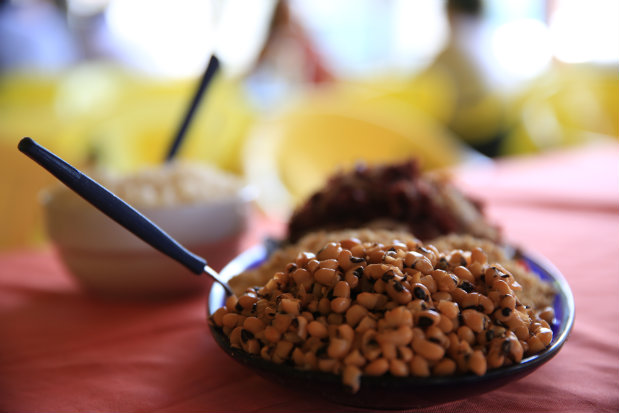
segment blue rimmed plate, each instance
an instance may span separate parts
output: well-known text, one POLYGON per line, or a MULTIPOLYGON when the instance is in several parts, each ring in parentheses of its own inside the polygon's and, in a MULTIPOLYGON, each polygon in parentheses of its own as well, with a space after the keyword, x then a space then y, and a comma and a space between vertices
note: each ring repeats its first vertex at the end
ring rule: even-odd
MULTIPOLYGON (((374 409, 403 409, 424 407, 478 395, 493 390, 523 377, 529 374, 556 355, 566 341, 574 323, 575 308, 572 292, 567 282, 560 272, 548 261, 542 257, 522 252, 519 257, 535 273, 543 280, 551 283, 557 292, 553 305, 555 313, 555 319, 551 326, 553 333, 553 339, 549 348, 538 354, 523 359, 521 363, 489 371, 483 376, 469 374, 456 376, 420 378, 416 377, 397 377, 386 375, 378 377, 366 376, 362 377, 360 390, 354 394, 342 384, 340 376, 324 372, 299 370, 290 365, 273 363, 230 346, 227 338, 220 329, 210 325, 212 334, 222 349, 237 361, 254 370, 257 374, 291 388, 295 388, 313 394, 319 394, 332 401, 343 404, 374 409)), ((220 273, 222 278, 226 281, 244 270, 260 265, 267 258, 267 249, 260 245, 245 252, 228 264, 220 273)), ((209 295, 208 306, 208 317, 225 304, 225 291, 220 285, 214 284, 209 295)))

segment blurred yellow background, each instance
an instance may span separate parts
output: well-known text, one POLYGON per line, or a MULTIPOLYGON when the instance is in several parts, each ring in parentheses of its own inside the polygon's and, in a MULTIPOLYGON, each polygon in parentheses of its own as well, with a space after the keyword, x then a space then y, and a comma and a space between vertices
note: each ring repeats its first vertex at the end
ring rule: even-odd
MULTIPOLYGON (((368 163, 417 156, 427 170, 493 157, 528 154, 600 139, 617 139, 619 124, 619 83, 616 51, 606 60, 562 58, 560 52, 545 54, 539 66, 524 77, 513 76, 493 84, 475 59, 493 54, 480 43, 477 57, 453 38, 460 28, 457 17, 490 24, 495 41, 515 24, 535 20, 551 34, 556 15, 574 9, 570 2, 523 1, 519 7, 495 1, 478 2, 484 10, 462 9, 464 2, 432 0, 423 5, 393 0, 379 3, 368 0, 357 3, 358 15, 345 19, 347 5, 328 6, 327 2, 285 1, 265 0, 251 4, 262 13, 253 20, 263 20, 254 50, 244 50, 245 70, 238 69, 229 55, 200 107, 178 157, 209 163, 243 176, 261 189, 260 205, 271 213, 284 215, 338 168, 349 167, 360 159, 368 163), (418 24, 414 27, 399 17, 405 12, 418 24)), ((154 74, 112 56, 82 56, 59 68, 46 70, 46 63, 10 64, 15 52, 4 43, 0 60, 0 249, 43 244, 42 215, 37 197, 40 190, 53 183, 53 178, 15 149, 20 138, 30 136, 79 168, 101 166, 123 172, 162 162, 194 90, 200 66, 214 48, 209 46, 193 52, 193 63, 180 68, 196 67, 193 72, 173 75, 154 74)), ((122 26, 112 18, 122 12, 117 1, 100 1, 91 11, 75 8, 85 2, 75 1, 60 11, 73 30, 83 34, 84 27, 97 27, 103 17, 110 32, 122 26)), ((617 8, 615 2, 596 1, 591 20, 581 11, 582 24, 610 26, 602 17, 617 8)), ((182 53, 182 46, 155 42, 156 29, 141 47, 132 50, 134 60, 142 52, 162 49, 182 53)), ((11 1, 0 13, 0 34, 9 33, 3 16, 38 6, 36 2, 11 1)), ((243 30, 252 20, 234 23, 240 39, 228 39, 215 49, 242 50, 243 30)), ((212 15, 224 20, 215 10, 248 7, 233 1, 218 4, 212 15)), ((506 61, 530 56, 514 47, 506 61)), ((196 44, 196 32, 177 30, 196 44)), ((115 47, 127 47, 136 39, 125 37, 115 47)), ((522 30, 515 39, 530 46, 522 30)), ((153 2, 151 8, 165 12, 163 3, 153 2)), ((493 73, 506 76, 505 70, 495 64, 493 73)), ((41 0, 39 7, 50 9, 52 4, 41 0)), ((190 17, 191 1, 182 10, 190 17)))

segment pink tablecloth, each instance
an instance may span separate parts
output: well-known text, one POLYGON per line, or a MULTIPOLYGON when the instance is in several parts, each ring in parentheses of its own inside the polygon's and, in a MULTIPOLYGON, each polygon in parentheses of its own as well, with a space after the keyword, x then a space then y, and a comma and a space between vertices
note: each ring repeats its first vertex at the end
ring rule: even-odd
MULTIPOLYGON (((268 382, 227 357, 217 346, 205 326, 205 297, 157 303, 115 303, 91 299, 77 288, 50 249, 22 250, 0 254, 0 411, 30 412, 35 411, 151 411, 156 412, 201 411, 354 411, 268 382)), ((563 272, 574 292, 577 311, 575 326, 567 343, 555 358, 524 379, 484 395, 425 409, 434 412, 477 411, 501 412, 514 411, 614 411, 619 410, 619 172, 619 145, 612 143, 561 153, 501 162, 497 166, 462 168, 457 179, 463 189, 484 199, 490 216, 503 227, 507 239, 546 256, 563 272)), ((251 241, 258 239, 254 231, 251 241)))

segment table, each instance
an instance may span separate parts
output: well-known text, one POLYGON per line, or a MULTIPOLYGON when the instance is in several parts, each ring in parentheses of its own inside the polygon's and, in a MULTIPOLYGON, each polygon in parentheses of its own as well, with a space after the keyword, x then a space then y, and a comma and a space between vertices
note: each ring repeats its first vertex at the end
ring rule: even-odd
MULTIPOLYGON (((22 249, 0 253, 0 411, 108 412, 253 411, 358 411, 271 384, 229 358, 217 347, 205 324, 205 297, 150 303, 110 302, 91 298, 79 290, 49 247, 41 249, 22 249)), ((521 411, 617 411, 619 404, 619 259, 619 144, 612 142, 527 158, 503 160, 492 166, 464 166, 453 171, 459 186, 486 202, 488 216, 502 226, 507 239, 547 257, 560 269, 572 287, 576 304, 576 321, 570 338, 557 356, 530 375, 510 385, 480 396, 425 409, 430 412, 480 411, 496 412, 521 411)), ((270 228, 263 225, 248 237, 247 245, 258 241, 270 228)))

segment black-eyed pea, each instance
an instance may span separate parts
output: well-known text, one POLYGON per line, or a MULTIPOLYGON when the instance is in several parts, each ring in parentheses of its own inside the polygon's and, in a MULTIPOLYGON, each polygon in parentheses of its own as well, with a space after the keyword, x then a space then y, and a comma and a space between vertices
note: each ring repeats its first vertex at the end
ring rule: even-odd
POLYGON ((354 247, 362 244, 362 243, 358 238, 352 237, 341 241, 340 244, 342 248, 350 250, 350 249, 354 247))
POLYGON ((338 275, 336 269, 326 268, 318 268, 314 273, 314 279, 319 283, 325 286, 329 287, 333 287, 338 281, 338 275))
POLYGON ((307 331, 311 336, 321 338, 326 338, 328 335, 328 331, 326 326, 322 323, 318 321, 311 321, 307 326, 307 331))
POLYGON ((463 296, 459 303, 461 308, 466 309, 467 309, 471 308, 476 309, 479 304, 479 298, 480 294, 477 292, 471 292, 463 296))
POLYGON ((276 328, 272 326, 266 326, 264 330, 264 338, 271 343, 275 343, 279 341, 281 337, 281 332, 276 328))
POLYGON ((455 288, 454 290, 450 292, 450 293, 452 297, 452 301, 456 302, 458 304, 462 307, 462 303, 465 298, 468 294, 468 293, 461 288, 455 288))
POLYGON ((418 354, 415 354, 409 364, 411 374, 417 377, 429 377, 431 373, 429 364, 427 360, 422 356, 418 354))
POLYGON ((327 259, 320 261, 318 268, 320 268, 318 269, 324 268, 337 270, 339 267, 339 263, 337 259, 327 259))
POLYGON ((538 313, 538 317, 550 324, 552 323, 555 317, 555 313, 553 307, 548 306, 544 308, 538 313))
POLYGON ((228 296, 225 302, 225 306, 228 311, 239 310, 243 310, 241 309, 237 309, 236 307, 238 303, 238 298, 234 295, 228 296))
POLYGON ((366 292, 361 292, 363 293, 358 294, 356 299, 357 303, 361 305, 367 309, 370 310, 374 309, 377 305, 378 299, 378 294, 366 292))
POLYGON ((509 343, 509 341, 502 338, 494 338, 490 343, 488 352, 487 357, 487 363, 488 367, 493 368, 497 368, 503 366, 505 362, 505 354, 508 354, 509 349, 505 350, 504 343, 509 343))
POLYGON ((292 321, 293 317, 291 315, 279 313, 278 312, 272 322, 272 326, 276 328, 282 334, 287 331, 292 321))
POLYGON ((449 341, 446 334, 442 332, 438 326, 429 326, 425 331, 425 337, 430 341, 439 344, 443 347, 448 347, 449 341))
POLYGON ((400 377, 404 377, 409 375, 410 368, 408 363, 402 360, 398 359, 390 359, 389 362, 389 371, 393 376, 400 377))
POLYGON ((288 357, 292 350, 294 345, 290 342, 285 340, 280 340, 276 345, 272 356, 274 360, 281 360, 281 362, 285 361, 288 357))
POLYGON ((412 299, 412 293, 400 282, 395 280, 391 280, 386 283, 386 291, 390 298, 399 304, 405 304, 409 303, 412 299))
POLYGON ((457 329, 457 335, 460 340, 466 342, 470 345, 474 344, 476 340, 475 334, 471 328, 465 325, 461 326, 457 329))
POLYGON ((310 288, 314 281, 312 276, 309 271, 303 268, 297 268, 292 274, 292 278, 297 286, 302 286, 306 291, 310 288))
POLYGON ((450 319, 456 318, 459 313, 459 308, 457 303, 450 301, 444 300, 440 300, 436 306, 440 313, 446 317, 450 319))
POLYGON ((338 313, 345 313, 349 308, 351 304, 351 299, 349 298, 342 297, 338 297, 331 300, 330 307, 333 312, 338 313))
POLYGON ((434 302, 443 301, 450 301, 452 300, 452 296, 450 292, 442 291, 437 291, 431 295, 434 302))
POLYGON ((350 351, 343 361, 345 365, 354 365, 358 367, 362 367, 366 364, 366 360, 364 356, 362 355, 358 349, 352 349, 354 350, 350 351))
POLYGON ((350 268, 356 264, 351 261, 351 259, 353 256, 349 249, 342 249, 339 253, 337 257, 337 259, 339 266, 343 271, 347 271, 350 268))
POLYGON ((464 266, 456 266, 453 271, 456 276, 462 281, 466 281, 472 284, 476 283, 475 282, 475 278, 469 270, 464 266))
POLYGON ((381 351, 378 341, 376 339, 377 334, 375 330, 367 330, 361 335, 360 349, 365 358, 369 361, 376 359, 380 355, 381 351))
POLYGON ((516 304, 516 300, 514 296, 510 294, 506 294, 501 300, 499 306, 503 308, 508 308, 513 311, 515 308, 516 304))
POLYGON ((365 267, 363 271, 364 275, 373 280, 377 280, 382 278, 383 274, 391 267, 382 263, 373 263, 375 264, 370 264, 365 267))
POLYGON ((303 340, 307 339, 307 328, 308 322, 306 318, 301 316, 297 316, 295 321, 294 319, 292 324, 296 324, 296 328, 297 328, 296 332, 297 336, 303 340))
POLYGON ((472 262, 476 262, 482 265, 487 264, 488 260, 486 253, 480 248, 476 247, 472 249, 471 254, 471 260, 472 262))
POLYGON ((335 359, 339 359, 345 357, 348 353, 351 347, 352 343, 346 339, 340 338, 331 338, 327 349, 327 353, 329 357, 335 359))
POLYGON ((529 331, 527 327, 523 324, 524 325, 520 325, 513 329, 513 331, 516 336, 519 340, 526 340, 529 336, 529 331))
POLYGON ((359 258, 365 258, 366 256, 366 249, 364 245, 363 244, 359 244, 351 247, 350 250, 353 256, 359 258))
POLYGON ((242 349, 246 352, 252 354, 259 354, 261 349, 259 341, 256 339, 251 339, 244 342, 242 340, 242 349))
POLYGON ((424 275, 420 277, 418 282, 419 282, 424 285, 425 285, 428 290, 431 294, 436 293, 438 288, 436 282, 432 276, 430 275, 424 275))
POLYGON ((406 362, 410 362, 412 360, 413 356, 413 352, 411 348, 407 345, 403 346, 398 346, 397 349, 397 358, 406 362))
POLYGON ((414 335, 412 342, 412 347, 415 353, 423 356, 426 360, 433 361, 438 361, 443 357, 445 353, 445 349, 441 345, 417 336, 418 335, 414 335))
POLYGON ((538 318, 538 321, 541 326, 542 327, 546 328, 550 328, 550 326, 545 320, 538 318))
POLYGON ((337 282, 333 290, 333 295, 336 297, 350 298, 350 288, 349 284, 345 281, 341 281, 337 282))
POLYGON ((239 326, 232 329, 228 337, 230 342, 231 347, 233 347, 240 348, 242 343, 241 337, 241 333, 243 329, 241 326, 239 326))
POLYGON ((338 255, 342 248, 339 243, 333 242, 329 242, 324 245, 316 255, 319 260, 336 259, 338 255))
POLYGON ((362 373, 361 369, 357 366, 348 364, 344 367, 342 371, 342 380, 343 384, 349 387, 352 393, 356 393, 360 387, 360 381, 362 373))
POLYGON ((457 277, 453 274, 443 270, 438 269, 434 270, 430 273, 436 282, 438 291, 443 291, 450 292, 454 290, 458 285, 458 281, 457 277))
POLYGON ((285 298, 280 301, 279 308, 280 312, 283 312, 295 316, 299 315, 301 308, 301 304, 299 300, 290 298, 285 298))
POLYGON ((220 307, 220 308, 216 310, 216 311, 210 318, 215 325, 219 327, 223 327, 223 316, 228 313, 225 307, 220 307))
POLYGON ((536 333, 536 338, 537 336, 545 347, 549 345, 551 345, 550 344, 552 340, 553 334, 551 329, 543 327, 539 329, 536 333))
POLYGON ((501 296, 501 297, 512 293, 512 291, 510 287, 506 281, 500 278, 496 278, 498 279, 495 279, 492 285, 493 290, 498 292, 501 296))
POLYGON ((443 316, 442 314, 439 322, 437 326, 444 333, 448 333, 454 330, 454 324, 452 320, 444 315, 443 316))
POLYGON ((379 376, 385 374, 389 369, 389 361, 384 358, 378 358, 368 363, 364 368, 364 373, 368 375, 375 376, 379 376))
POLYGON ((335 313, 329 313, 326 319, 328 325, 333 325, 337 327, 338 326, 343 323, 344 319, 344 318, 343 314, 335 313))
POLYGON ((373 286, 373 290, 377 293, 384 293, 386 290, 386 283, 381 279, 377 279, 373 286))
POLYGON ((477 281, 484 273, 484 269, 483 265, 479 262, 477 261, 473 261, 467 268, 475 278, 477 281))
POLYGON ((413 283, 412 285, 412 289, 411 291, 413 295, 413 299, 416 299, 425 301, 429 301, 431 297, 431 295, 429 291, 426 286, 420 283, 413 283))
POLYGON ((322 297, 318 302, 317 310, 323 315, 326 315, 330 313, 331 309, 331 303, 329 299, 325 297, 322 297))
POLYGON ((252 307, 258 300, 257 296, 254 294, 246 293, 242 295, 241 295, 238 300, 238 305, 239 305, 245 310, 250 310, 252 307))
POLYGON ((316 259, 312 259, 310 260, 309 260, 305 267, 309 272, 313 274, 318 270, 320 265, 320 261, 316 259))
POLYGON ((375 319, 368 315, 363 317, 359 323, 355 328, 355 331, 360 334, 365 333, 366 331, 375 329, 377 325, 377 323, 375 319))
POLYGON ((305 267, 307 263, 311 260, 315 258, 315 254, 314 254, 310 252, 302 252, 298 254, 296 259, 295 262, 298 268, 300 268, 305 267))
POLYGON ((380 347, 382 357, 388 360, 394 359, 397 358, 397 349, 395 345, 393 343, 389 342, 380 342, 379 340, 379 349, 380 347))
POLYGON ((269 348, 271 347, 265 345, 261 348, 260 353, 261 358, 268 361, 271 361, 271 354, 272 348, 269 348))
POLYGON ((232 328, 236 327, 240 319, 239 315, 235 313, 227 313, 222 316, 222 326, 232 328))
POLYGON ((383 262, 385 255, 385 251, 379 247, 373 247, 367 250, 366 249, 366 254, 368 263, 373 264, 378 264, 383 262))
POLYGON ((479 376, 484 375, 487 370, 487 361, 485 356, 481 350, 474 350, 471 354, 468 361, 468 367, 470 371, 479 376))
POLYGON ((525 312, 517 310, 513 314, 514 316, 509 318, 505 323, 509 329, 514 331, 522 326, 526 327, 527 331, 531 322, 529 315, 525 312))
POLYGON ((493 316, 497 320, 503 323, 508 323, 510 319, 514 318, 514 311, 507 307, 502 308, 498 307, 494 312, 493 316))
POLYGON ((406 307, 402 306, 397 306, 391 310, 384 312, 384 321, 388 327, 412 326, 413 322, 413 318, 411 313, 406 307))
POLYGON ((526 340, 526 342, 528 346, 528 354, 535 354, 545 349, 546 346, 544 345, 539 336, 535 335, 530 337, 526 340))
POLYGON ((255 317, 248 317, 244 320, 243 327, 243 328, 253 333, 254 335, 264 330, 265 326, 265 323, 261 320, 255 317))
POLYGON ((359 278, 363 276, 364 272, 364 267, 360 266, 354 266, 346 271, 344 275, 344 280, 349 284, 350 288, 354 288, 353 289, 357 287, 359 283, 359 278))
POLYGON ((460 250, 453 250, 449 256, 448 261, 451 267, 461 266, 465 266, 468 264, 467 261, 466 255, 467 255, 464 251, 460 250))
POLYGON ((464 322, 473 332, 478 333, 482 332, 486 327, 488 323, 487 316, 486 316, 478 311, 471 309, 467 309, 461 312, 462 316, 464 322))
POLYGON ((490 298, 485 295, 481 295, 479 300, 479 304, 483 310, 484 314, 490 314, 494 311, 495 307, 494 303, 493 302, 490 298))
POLYGON ((449 358, 443 358, 435 364, 432 368, 432 373, 437 376, 446 376, 454 374, 457 366, 455 361, 449 358))
POLYGON ((352 304, 346 311, 345 319, 347 324, 353 327, 357 326, 363 317, 365 317, 368 313, 368 309, 358 304, 352 304))
POLYGON ((439 313, 433 310, 425 310, 420 312, 415 313, 414 320, 415 318, 415 325, 424 328, 437 325, 440 321, 441 317, 439 313))
POLYGON ((398 328, 394 330, 386 330, 382 332, 377 335, 377 340, 380 342, 387 342, 391 343, 396 346, 401 346, 408 345, 412 341, 413 337, 413 331, 411 327, 403 325, 398 328))
POLYGON ((516 334, 511 333, 506 341, 510 342, 508 351, 506 348, 507 347, 504 343, 504 350, 507 350, 510 357, 515 363, 520 363, 522 359, 524 351, 520 342, 515 335, 516 334))

